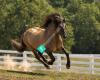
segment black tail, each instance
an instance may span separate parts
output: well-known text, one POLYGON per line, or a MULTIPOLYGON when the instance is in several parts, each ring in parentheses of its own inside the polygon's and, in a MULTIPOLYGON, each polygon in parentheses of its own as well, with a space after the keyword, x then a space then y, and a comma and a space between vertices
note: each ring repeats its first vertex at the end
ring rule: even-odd
POLYGON ((23 40, 20 42, 19 42, 15 40, 11 40, 11 43, 14 48, 19 52, 24 52, 26 48, 26 46, 23 42, 23 40))
POLYGON ((27 30, 28 26, 29 25, 26 25, 21 28, 23 29, 20 29, 20 34, 19 35, 21 36, 19 36, 21 40, 19 41, 21 42, 19 42, 15 40, 11 40, 11 43, 12 45, 17 51, 22 52, 26 49, 26 46, 23 41, 23 33, 27 30))
POLYGON ((28 26, 29 25, 23 25, 25 26, 21 27, 19 35, 20 39, 20 42, 19 42, 15 40, 11 40, 11 43, 14 48, 18 51, 20 52, 24 52, 26 48, 26 46, 23 41, 23 33, 27 30, 28 26))
POLYGON ((27 25, 23 25, 25 26, 20 27, 19 36, 19 38, 21 38, 23 33, 27 30, 29 26, 27 25))

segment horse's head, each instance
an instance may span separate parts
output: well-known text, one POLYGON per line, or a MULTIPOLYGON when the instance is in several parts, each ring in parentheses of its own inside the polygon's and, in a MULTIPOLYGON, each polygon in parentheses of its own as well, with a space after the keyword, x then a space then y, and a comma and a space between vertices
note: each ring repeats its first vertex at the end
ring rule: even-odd
MULTIPOLYGON (((53 28, 54 26, 55 28, 56 29, 60 28, 60 31, 57 33, 59 34, 64 38, 66 38, 65 25, 65 20, 61 15, 57 13, 55 13, 48 15, 46 18, 46 20, 43 26, 45 28, 47 28, 50 24, 54 24, 53 28)), ((50 27, 52 27, 51 25, 50 27)))
POLYGON ((54 23, 57 30, 59 28, 60 29, 58 33, 59 34, 64 38, 68 37, 67 36, 65 29, 65 20, 62 16, 58 14, 59 15, 55 15, 54 18, 54 23))

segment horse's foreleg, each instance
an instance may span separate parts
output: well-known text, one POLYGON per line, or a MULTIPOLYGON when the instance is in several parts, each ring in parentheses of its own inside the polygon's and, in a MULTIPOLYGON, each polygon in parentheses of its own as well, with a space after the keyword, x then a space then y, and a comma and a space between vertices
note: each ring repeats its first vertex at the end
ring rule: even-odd
POLYGON ((50 58, 51 60, 47 62, 49 65, 52 65, 55 60, 55 58, 52 53, 53 52, 46 51, 46 52, 50 58))
POLYGON ((50 69, 50 67, 47 63, 43 61, 43 57, 39 54, 42 54, 36 51, 33 51, 33 52, 35 56, 40 62, 44 64, 44 66, 48 69, 50 69))
POLYGON ((62 48, 62 50, 65 54, 67 58, 67 62, 66 67, 68 69, 70 69, 70 62, 69 53, 66 52, 64 48, 62 48))

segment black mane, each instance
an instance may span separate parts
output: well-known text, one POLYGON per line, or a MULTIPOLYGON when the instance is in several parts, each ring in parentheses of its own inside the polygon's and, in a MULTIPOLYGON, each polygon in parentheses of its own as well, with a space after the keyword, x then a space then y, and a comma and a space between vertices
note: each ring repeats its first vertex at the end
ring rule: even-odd
POLYGON ((60 16, 60 14, 58 13, 53 13, 47 16, 46 17, 44 23, 42 27, 45 28, 47 28, 50 23, 54 20, 56 16, 60 16))

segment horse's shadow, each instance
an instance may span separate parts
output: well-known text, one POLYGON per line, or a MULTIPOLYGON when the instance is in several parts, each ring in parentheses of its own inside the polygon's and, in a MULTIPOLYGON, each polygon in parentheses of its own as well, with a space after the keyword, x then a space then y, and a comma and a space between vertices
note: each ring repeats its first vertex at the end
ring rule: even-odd
POLYGON ((18 71, 7 70, 7 72, 11 72, 15 73, 24 74, 32 75, 39 76, 46 76, 48 74, 36 72, 30 72, 18 71))

